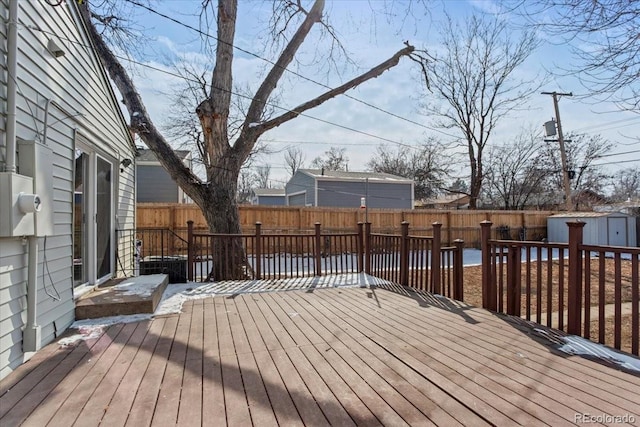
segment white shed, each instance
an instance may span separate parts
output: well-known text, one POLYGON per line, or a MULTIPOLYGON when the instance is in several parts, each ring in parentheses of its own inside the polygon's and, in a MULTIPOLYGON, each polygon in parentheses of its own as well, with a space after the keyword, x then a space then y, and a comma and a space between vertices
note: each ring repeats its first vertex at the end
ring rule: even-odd
POLYGON ((567 222, 579 220, 585 223, 583 234, 583 243, 595 245, 625 246, 632 247, 637 246, 636 231, 636 218, 628 214, 617 212, 568 212, 550 216, 547 221, 547 234, 549 242, 560 242, 564 243, 568 242, 568 229, 567 222))

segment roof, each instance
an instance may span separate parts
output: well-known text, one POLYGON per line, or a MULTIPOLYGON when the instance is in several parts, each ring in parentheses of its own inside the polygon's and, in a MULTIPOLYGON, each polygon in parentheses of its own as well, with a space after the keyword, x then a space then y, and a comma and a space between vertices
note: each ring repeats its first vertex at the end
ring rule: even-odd
MULTIPOLYGON (((152 162, 157 161, 157 157, 153 151, 149 149, 138 149, 139 154, 137 157, 137 161, 147 161, 152 162)), ((191 156, 191 152, 188 150, 175 150, 175 152, 181 160, 184 160, 191 156)))
POLYGON ((565 213, 560 213, 552 215, 548 218, 596 218, 612 216, 631 216, 625 213, 617 212, 563 212, 565 213))
POLYGON ((285 195, 285 189, 281 188, 261 188, 259 189, 254 189, 253 191, 256 196, 280 196, 284 197, 285 195))
POLYGON ((373 181, 382 181, 390 183, 413 183, 413 180, 395 175, 385 173, 367 172, 336 171, 317 169, 300 169, 297 171, 304 173, 317 179, 340 180, 349 181, 361 181, 367 179, 373 181))

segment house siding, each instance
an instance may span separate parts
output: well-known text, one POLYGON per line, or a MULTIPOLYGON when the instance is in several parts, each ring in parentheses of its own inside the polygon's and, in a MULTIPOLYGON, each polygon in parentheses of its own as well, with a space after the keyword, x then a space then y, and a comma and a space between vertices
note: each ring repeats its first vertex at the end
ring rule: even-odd
POLYGON ((257 196, 258 202, 257 204, 267 206, 282 206, 286 205, 286 200, 284 195, 280 196, 272 196, 260 195, 262 196, 257 196))
POLYGON ((137 196, 137 202, 180 203, 178 185, 173 180, 164 168, 160 165, 137 165, 137 179, 136 184, 137 188, 136 198, 137 196))
MULTIPOLYGON (((37 272, 37 323, 41 328, 41 346, 52 341, 74 321, 73 276, 73 210, 75 142, 81 135, 90 146, 113 162, 116 193, 114 212, 119 226, 133 228, 135 219, 133 197, 135 193, 133 167, 120 172, 118 165, 121 158, 133 158, 133 148, 116 100, 102 68, 94 54, 82 29, 74 2, 65 2, 55 8, 41 1, 19 1, 18 50, 17 138, 23 140, 33 140, 45 143, 52 150, 52 179, 53 205, 45 214, 53 216, 53 234, 39 239, 39 262, 37 272), (61 58, 53 58, 46 49, 47 40, 51 35, 66 53, 61 58), (45 106, 49 98, 60 104, 69 114, 50 104, 46 141, 43 140, 45 106)), ((0 379, 4 377, 27 359, 22 350, 22 329, 26 320, 27 258, 28 250, 21 238, 0 238, 0 379)), ((0 6, 5 22, 0 26, 2 57, 0 81, 7 88, 6 44, 8 0, 0 0, 0 6)), ((6 151, 5 120, 1 120, 2 150, 6 151)), ((6 90, 1 91, 2 113, 6 118, 6 90)), ((0 171, 7 166, 0 162, 0 171)))
POLYGON ((317 206, 346 207, 359 207, 361 203, 361 198, 367 196, 367 204, 369 208, 385 208, 412 209, 413 198, 412 197, 412 187, 410 183, 402 184, 381 183, 370 180, 368 184, 364 182, 325 180, 318 179, 318 201, 317 206))
POLYGON ((285 193, 288 195, 293 194, 293 197, 288 197, 288 201, 289 205, 302 206, 308 205, 315 206, 315 178, 301 171, 297 171, 294 175, 288 182, 285 187, 285 193), (304 191, 305 195, 304 201, 301 200, 300 195, 295 194, 304 191))

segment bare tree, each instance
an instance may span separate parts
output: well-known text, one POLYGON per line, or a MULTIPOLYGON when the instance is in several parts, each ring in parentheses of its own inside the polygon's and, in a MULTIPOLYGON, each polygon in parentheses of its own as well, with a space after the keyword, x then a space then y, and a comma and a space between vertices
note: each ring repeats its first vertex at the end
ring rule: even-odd
POLYGON ((440 31, 442 48, 435 52, 422 52, 411 56, 420 64, 427 87, 437 100, 424 105, 425 113, 436 119, 435 125, 441 128, 459 130, 467 156, 470 172, 470 209, 476 208, 484 178, 483 157, 484 151, 498 122, 511 112, 524 104, 530 95, 536 92, 540 85, 533 85, 533 80, 518 79, 515 72, 537 48, 538 42, 532 31, 525 31, 518 37, 508 28, 506 22, 494 18, 473 15, 461 26, 453 22, 449 16, 440 31))
POLYGON ((445 181, 449 175, 449 168, 446 163, 440 147, 434 140, 430 140, 413 150, 409 150, 405 147, 399 147, 393 149, 385 145, 378 146, 374 155, 367 165, 369 169, 374 172, 389 173, 414 180, 414 195, 417 200, 433 197, 442 191, 445 181))
POLYGON ((302 168, 305 160, 305 156, 303 152, 300 148, 289 146, 286 150, 284 154, 284 160, 288 170, 291 176, 295 175, 298 169, 302 168))
POLYGON ((260 188, 269 188, 269 183, 271 171, 271 166, 267 164, 263 165, 255 167, 256 185, 260 188))
MULTIPOLYGON (((602 167, 594 163, 603 155, 607 154, 614 145, 599 135, 574 134, 576 133, 566 135, 565 148, 567 159, 567 167, 571 183, 571 187, 573 192, 587 190, 595 193, 602 194, 609 177, 602 167)), ((547 142, 544 149, 544 161, 547 166, 549 186, 556 191, 562 191, 563 181, 560 153, 555 142, 547 142)))
POLYGON ((519 210, 524 209, 531 204, 543 205, 549 196, 544 184, 549 173, 545 170, 544 156, 541 155, 543 144, 539 137, 532 133, 525 131, 510 143, 502 146, 493 146, 488 153, 486 173, 486 184, 483 193, 487 203, 508 210, 519 210))
POLYGON ((612 99, 618 102, 620 107, 640 112, 640 88, 637 84, 640 73, 640 9, 637 2, 626 0, 518 0, 514 9, 520 11, 529 21, 529 25, 534 25, 552 37, 555 42, 569 45, 574 55, 573 60, 565 60, 560 66, 567 72, 579 77, 587 92, 585 96, 600 95, 599 99, 612 99))
POLYGON ((619 171, 613 175, 613 189, 611 199, 616 202, 622 202, 628 200, 637 200, 640 196, 640 168, 628 168, 619 171))
MULTIPOLYGON (((170 175, 201 209, 211 232, 237 234, 241 232, 237 201, 237 187, 240 169, 253 150, 259 137, 266 132, 291 120, 303 113, 379 75, 398 64, 401 58, 413 52, 413 46, 407 46, 370 70, 333 89, 328 90, 315 98, 272 118, 266 116, 274 90, 309 34, 316 24, 323 26, 324 0, 315 0, 309 9, 304 7, 301 1, 282 3, 292 13, 281 30, 288 36, 284 46, 251 99, 234 139, 230 138, 230 112, 232 103, 234 43, 238 0, 219 0, 215 6, 213 1, 203 1, 203 7, 214 7, 216 25, 215 65, 211 74, 209 90, 195 110, 201 125, 204 151, 202 159, 206 177, 202 180, 182 163, 165 138, 152 121, 142 100, 126 70, 120 63, 94 24, 101 21, 92 18, 88 0, 81 4, 82 15, 93 43, 102 62, 119 92, 130 115, 130 127, 157 156, 170 175), (297 28, 292 32, 284 31, 291 25, 297 28)), ((231 240, 233 247, 213 252, 229 254, 229 258, 214 263, 214 270, 211 277, 218 279, 245 277, 246 262, 240 239, 231 240), (233 266, 231 270, 222 267, 233 266)))
POLYGON ((331 147, 328 151, 325 151, 324 156, 319 156, 312 160, 312 166, 316 168, 334 171, 348 171, 348 163, 349 159, 345 156, 346 148, 331 147))

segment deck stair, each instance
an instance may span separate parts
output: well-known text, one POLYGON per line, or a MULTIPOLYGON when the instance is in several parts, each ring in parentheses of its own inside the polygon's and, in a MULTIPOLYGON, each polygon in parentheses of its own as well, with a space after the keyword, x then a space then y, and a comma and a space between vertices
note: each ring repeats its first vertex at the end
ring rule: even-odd
POLYGON ((87 294, 79 298, 76 302, 75 315, 77 320, 114 316, 153 313, 160 301, 169 281, 168 274, 154 274, 152 275, 142 275, 137 277, 112 279, 87 294))

